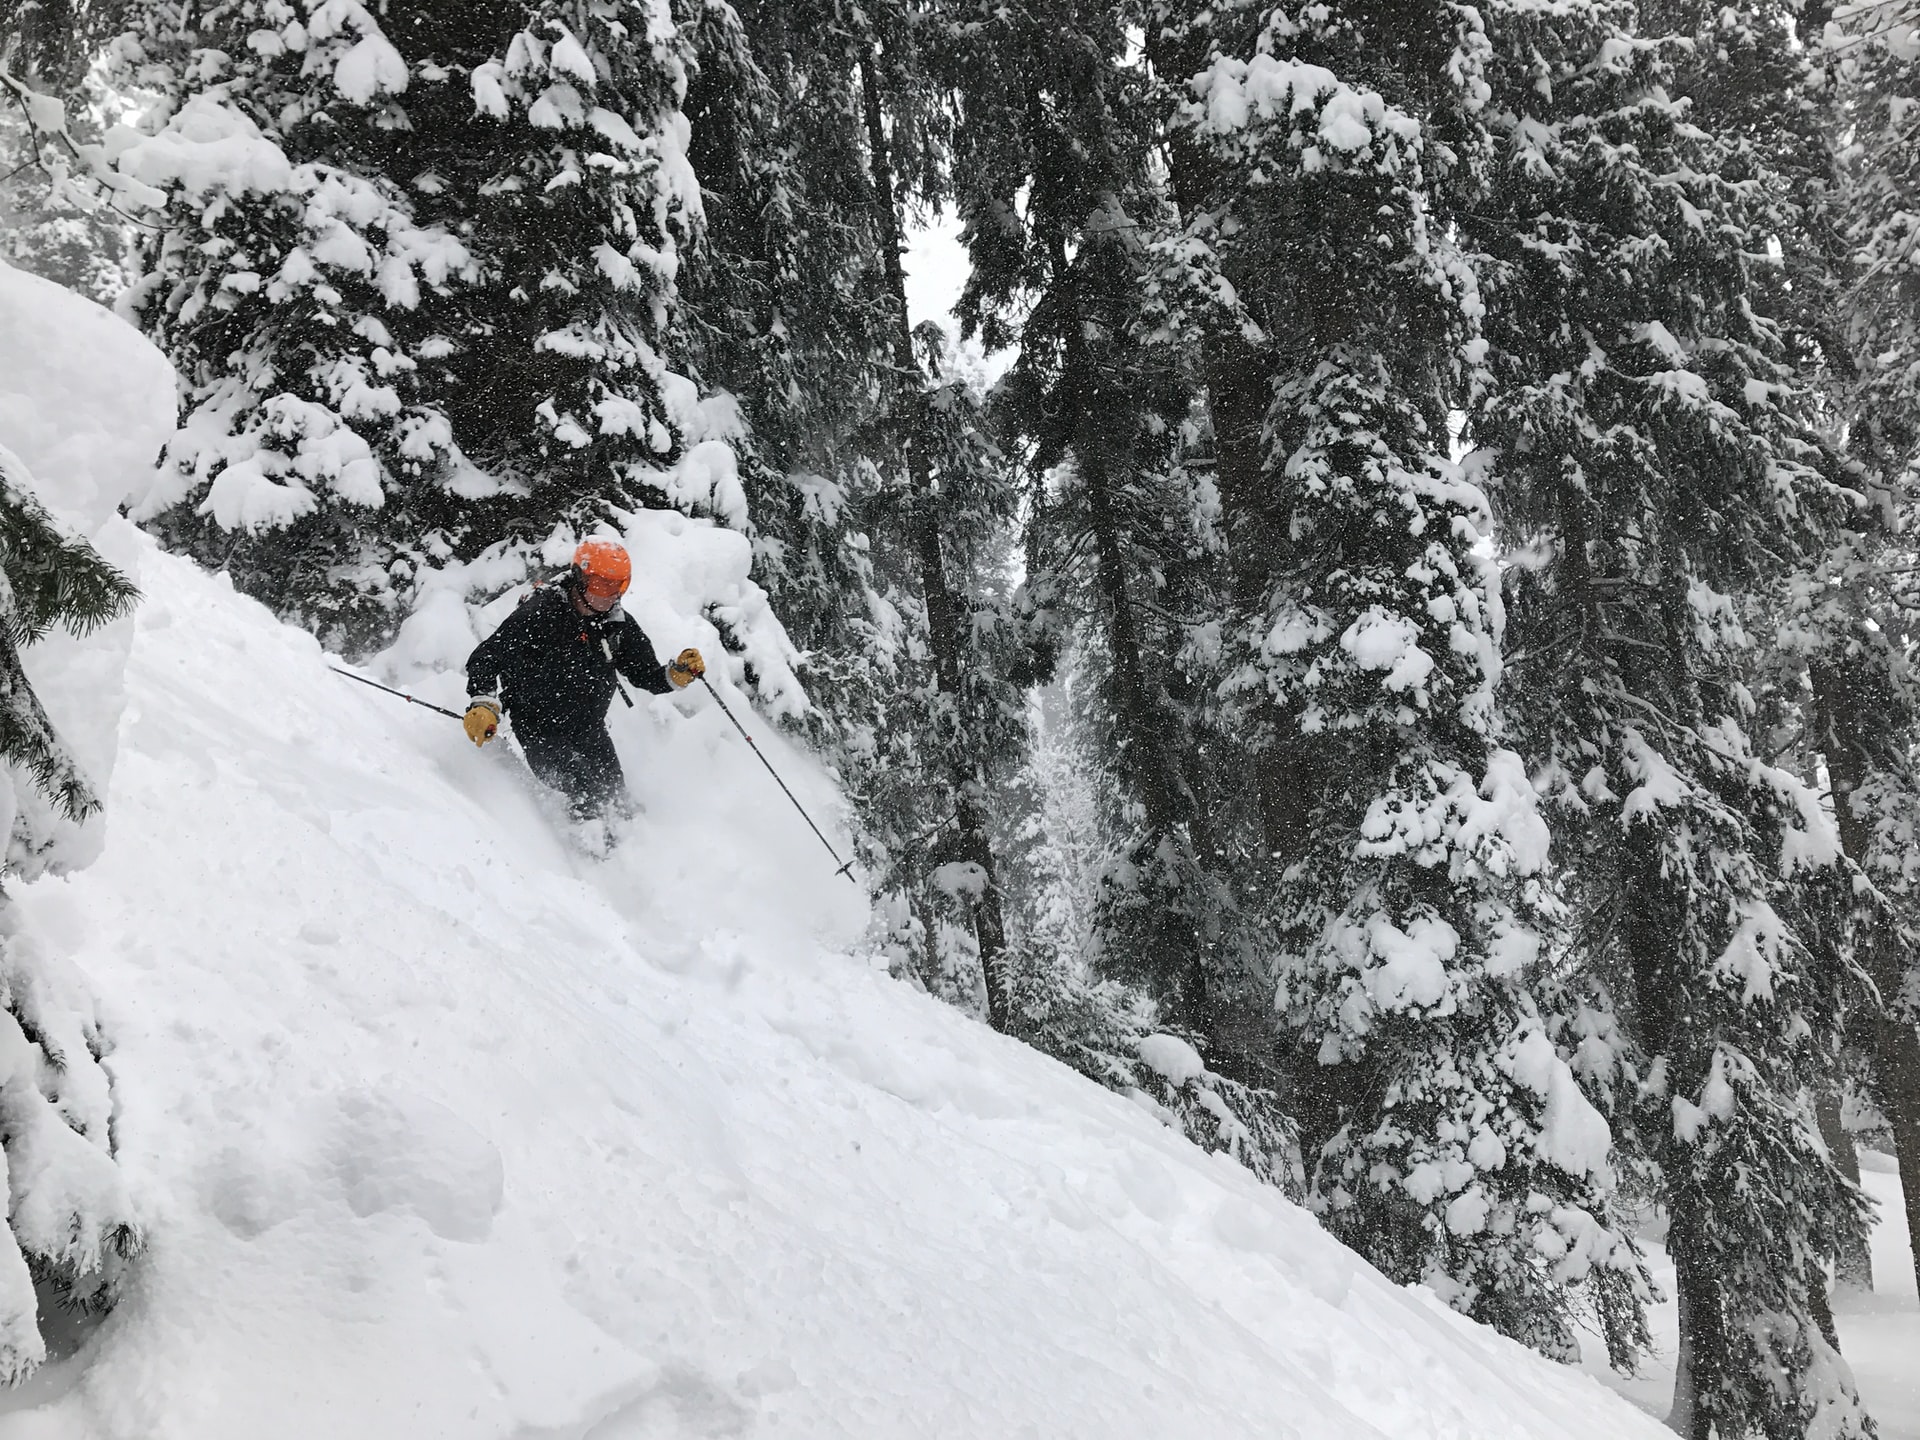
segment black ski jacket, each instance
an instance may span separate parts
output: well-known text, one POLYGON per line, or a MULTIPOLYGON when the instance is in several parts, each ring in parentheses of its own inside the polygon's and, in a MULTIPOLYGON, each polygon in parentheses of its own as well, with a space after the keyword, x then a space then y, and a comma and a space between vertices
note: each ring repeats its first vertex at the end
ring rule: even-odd
POLYGON ((601 730, 617 686, 616 673, 650 693, 667 693, 674 687, 637 622, 617 609, 606 616, 577 614, 563 584, 538 588, 471 654, 467 667, 469 695, 499 697, 518 729, 556 737, 601 730))

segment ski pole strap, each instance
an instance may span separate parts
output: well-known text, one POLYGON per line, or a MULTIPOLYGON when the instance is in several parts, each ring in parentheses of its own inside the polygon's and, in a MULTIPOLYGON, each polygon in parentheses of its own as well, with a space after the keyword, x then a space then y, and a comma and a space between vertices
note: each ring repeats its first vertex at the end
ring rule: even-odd
POLYGON ((629 710, 634 707, 634 702, 622 682, 610 643, 602 631, 600 638, 601 649, 609 665, 613 670, 616 692, 629 710))
POLYGON ((458 720, 465 720, 462 713, 420 699, 404 692, 335 666, 329 666, 333 673, 358 682, 399 698, 410 704, 417 705, 458 720))
POLYGON ((700 681, 786 796, 837 864, 835 875, 845 874, 851 883, 860 883, 851 873, 852 859, 842 862, 838 854, 744 727, 703 674, 700 681))

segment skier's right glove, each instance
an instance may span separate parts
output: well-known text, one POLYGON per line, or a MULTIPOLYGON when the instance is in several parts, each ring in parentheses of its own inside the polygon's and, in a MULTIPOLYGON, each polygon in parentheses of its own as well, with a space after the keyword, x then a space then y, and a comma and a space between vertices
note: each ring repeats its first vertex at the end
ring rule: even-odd
POLYGON ((477 746, 483 746, 496 735, 500 718, 497 702, 483 698, 471 700, 463 721, 466 735, 477 746))
POLYGON ((682 650, 666 669, 668 680, 677 688, 683 688, 705 675, 704 659, 698 649, 690 647, 682 650))

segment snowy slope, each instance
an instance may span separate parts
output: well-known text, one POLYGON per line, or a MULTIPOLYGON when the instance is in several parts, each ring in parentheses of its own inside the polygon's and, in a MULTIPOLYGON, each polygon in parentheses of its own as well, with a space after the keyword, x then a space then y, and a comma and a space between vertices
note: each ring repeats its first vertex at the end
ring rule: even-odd
POLYGON ((1845 1291, 1835 1298, 1836 1320, 1846 1358, 1858 1377, 1863 1397, 1879 1424, 1881 1440, 1920 1440, 1920 1379, 1914 1360, 1920 1356, 1920 1296, 1917 1292, 1897 1164, 1891 1156, 1867 1151, 1861 1155, 1863 1186, 1878 1203, 1879 1211, 1871 1247, 1874 1290, 1869 1295, 1845 1291))
POLYGON ((1548 1365, 1380 1278, 1228 1161, 1199 1154, 1127 1103, 850 959, 862 909, 711 706, 686 695, 613 717, 649 815, 625 851, 598 868, 561 847, 510 755, 468 747, 455 724, 333 677, 315 645, 211 577, 148 548, 106 851, 91 871, 21 890, 27 922, 79 956, 118 1040, 119 1141, 153 1238, 133 1293, 77 1357, 45 1369, 0 1424, 2 1437, 524 1437, 1263 1437, 1581 1440, 1667 1433, 1589 1377, 1548 1365))

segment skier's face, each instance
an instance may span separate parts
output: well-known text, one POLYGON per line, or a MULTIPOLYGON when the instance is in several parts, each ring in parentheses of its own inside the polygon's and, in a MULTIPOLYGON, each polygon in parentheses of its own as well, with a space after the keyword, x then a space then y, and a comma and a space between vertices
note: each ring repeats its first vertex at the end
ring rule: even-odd
POLYGON ((580 613, 606 614, 618 603, 620 596, 618 592, 607 592, 597 593, 588 585, 577 583, 570 587, 570 594, 574 605, 580 613))

